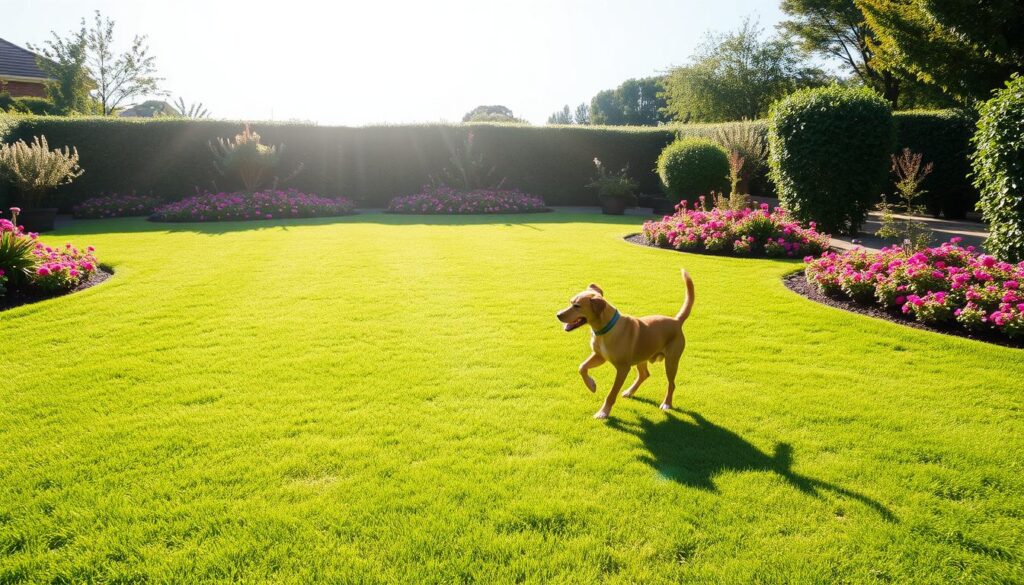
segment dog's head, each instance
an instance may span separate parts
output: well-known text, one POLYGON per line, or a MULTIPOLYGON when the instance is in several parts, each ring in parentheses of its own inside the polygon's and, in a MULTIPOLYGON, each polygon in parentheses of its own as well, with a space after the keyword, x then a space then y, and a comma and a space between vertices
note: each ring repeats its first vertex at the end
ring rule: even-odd
POLYGON ((570 302, 570 306, 557 313, 556 317, 565 324, 564 328, 566 332, 574 330, 590 322, 600 321, 600 317, 609 304, 603 297, 603 290, 595 284, 590 284, 587 289, 573 296, 570 302))

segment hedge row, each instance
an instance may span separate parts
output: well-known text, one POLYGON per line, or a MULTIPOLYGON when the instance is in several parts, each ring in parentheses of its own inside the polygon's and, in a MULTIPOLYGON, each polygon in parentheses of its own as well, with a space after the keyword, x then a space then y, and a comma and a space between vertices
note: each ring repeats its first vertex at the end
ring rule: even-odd
MULTIPOLYGON (((468 133, 473 132, 474 148, 512 186, 544 197, 551 205, 594 205, 595 195, 585 187, 595 173, 593 160, 596 156, 613 169, 628 164, 644 193, 660 191, 654 165, 659 153, 675 136, 671 130, 654 128, 550 127, 513 126, 496 124, 333 127, 259 122, 253 125, 265 144, 285 144, 282 163, 285 175, 301 161, 305 168, 287 184, 303 191, 329 197, 346 196, 364 207, 385 207, 392 197, 417 193, 426 180, 448 164, 452 149, 462 145, 468 133)), ((193 194, 196 188, 236 188, 214 170, 208 143, 218 137, 232 137, 242 129, 239 122, 178 120, 172 119, 143 121, 88 118, 27 117, 19 119, 3 138, 4 142, 45 134, 52 147, 77 146, 84 175, 58 191, 57 200, 62 208, 103 192, 134 192, 172 199, 193 194)))
MULTIPOLYGON (((593 158, 598 157, 609 169, 627 165, 644 193, 658 193, 661 189, 655 168, 660 151, 677 136, 712 136, 719 124, 649 127, 548 126, 539 127, 495 124, 329 127, 284 123, 261 122, 253 125, 267 144, 285 143, 283 167, 289 170, 302 161, 305 169, 287 185, 326 197, 346 196, 364 207, 385 207, 393 196, 415 194, 430 175, 438 173, 448 162, 451 149, 461 144, 469 132, 473 133, 476 149, 510 185, 543 197, 551 205, 594 205, 597 197, 585 187, 594 174, 593 158)), ((140 120, 102 118, 0 117, 0 141, 8 142, 44 134, 52 147, 77 146, 85 174, 73 183, 58 190, 54 199, 63 210, 82 200, 107 192, 150 194, 166 199, 177 199, 193 194, 197 188, 236 188, 214 170, 208 143, 218 137, 232 137, 241 130, 241 122, 172 119, 140 120)), ((901 133, 909 137, 906 144, 924 151, 926 159, 936 161, 936 174, 945 173, 943 162, 931 152, 967 152, 967 137, 946 128, 954 125, 949 114, 940 112, 896 114, 901 133), (928 140, 928 136, 942 135, 942 140, 928 140)), ((950 171, 952 179, 932 180, 928 188, 939 193, 947 183, 958 191, 969 186, 965 172, 950 171)))

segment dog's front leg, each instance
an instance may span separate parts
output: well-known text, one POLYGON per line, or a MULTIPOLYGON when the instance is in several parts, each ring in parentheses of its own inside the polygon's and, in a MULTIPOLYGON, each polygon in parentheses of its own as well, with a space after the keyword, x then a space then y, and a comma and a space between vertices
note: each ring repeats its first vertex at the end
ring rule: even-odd
POLYGON ((592 392, 596 392, 596 381, 589 375, 588 370, 592 368, 597 367, 605 363, 606 359, 594 352, 590 357, 581 364, 579 368, 579 372, 587 388, 592 392))
POLYGON ((600 410, 593 417, 597 419, 605 419, 609 416, 618 394, 625 382, 631 367, 628 365, 616 365, 616 375, 615 380, 600 410))

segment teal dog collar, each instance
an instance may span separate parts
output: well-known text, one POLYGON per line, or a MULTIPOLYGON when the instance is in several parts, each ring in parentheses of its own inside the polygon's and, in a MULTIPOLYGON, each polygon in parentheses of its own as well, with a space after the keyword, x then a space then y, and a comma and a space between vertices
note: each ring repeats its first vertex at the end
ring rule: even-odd
POLYGON ((597 336, 603 335, 609 332, 616 324, 620 317, 620 313, 617 309, 609 322, 603 327, 599 330, 595 330, 593 333, 597 336))

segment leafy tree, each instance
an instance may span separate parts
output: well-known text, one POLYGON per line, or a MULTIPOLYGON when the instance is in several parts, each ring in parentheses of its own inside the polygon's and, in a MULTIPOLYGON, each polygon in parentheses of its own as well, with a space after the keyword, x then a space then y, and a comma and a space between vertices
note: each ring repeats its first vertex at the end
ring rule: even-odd
POLYGON ((856 0, 875 38, 869 43, 885 67, 903 69, 925 82, 934 85, 961 102, 970 103, 985 99, 1013 73, 1024 70, 1024 12, 1018 0, 856 0))
POLYGON ((462 120, 464 123, 469 122, 503 122, 526 123, 526 121, 515 117, 512 110, 502 105, 482 105, 477 107, 465 114, 462 120))
POLYGON ((758 118, 766 113, 771 103, 799 88, 824 85, 827 76, 819 69, 806 65, 800 55, 793 51, 792 45, 786 37, 780 36, 765 39, 761 28, 754 22, 747 20, 737 30, 721 35, 710 34, 692 58, 690 64, 673 69, 665 79, 663 96, 666 102, 663 111, 677 121, 691 121, 707 122, 758 118))
POLYGON ((581 125, 588 125, 591 123, 590 120, 589 110, 586 103, 580 103, 576 108, 574 118, 576 124, 581 125))
MULTIPOLYGON (((628 79, 615 89, 601 91, 592 98, 588 115, 590 123, 605 125, 630 125, 653 126, 669 121, 661 111, 666 105, 660 94, 662 90, 660 77, 649 77, 640 79, 628 79)), ((580 108, 577 108, 578 117, 580 108)))
POLYGON ((564 125, 573 124, 573 117, 569 106, 565 105, 561 111, 557 111, 550 115, 547 121, 548 124, 559 124, 564 125))
POLYGON ((942 108, 954 106, 954 101, 919 81, 908 72, 891 64, 886 64, 876 54, 873 46, 877 44, 877 39, 865 20, 865 16, 854 0, 782 0, 781 9, 791 18, 781 23, 780 28, 797 39, 805 52, 838 61, 859 83, 873 90, 890 102, 893 108, 942 108))
POLYGON ((564 105, 562 109, 551 114, 546 122, 549 124, 572 125, 572 124, 585 125, 590 124, 590 120, 588 107, 586 103, 580 103, 573 112, 568 105, 564 105))
MULTIPOLYGON (((134 36, 128 52, 114 53, 114 21, 108 18, 104 19, 98 9, 94 15, 94 23, 92 28, 85 31, 88 69, 91 76, 96 83, 95 98, 101 103, 103 115, 112 115, 120 104, 135 97, 151 94, 161 94, 157 84, 163 79, 155 77, 156 70, 154 57, 148 54, 148 47, 145 43, 146 36, 134 36)), ((85 29, 85 18, 81 26, 85 29)))
POLYGON ((36 46, 29 44, 29 49, 38 54, 37 65, 51 80, 46 85, 47 93, 55 108, 62 115, 78 113, 94 113, 98 110, 90 94, 93 84, 86 69, 87 50, 86 33, 83 22, 83 28, 63 39, 51 31, 52 38, 46 41, 45 46, 36 46))

